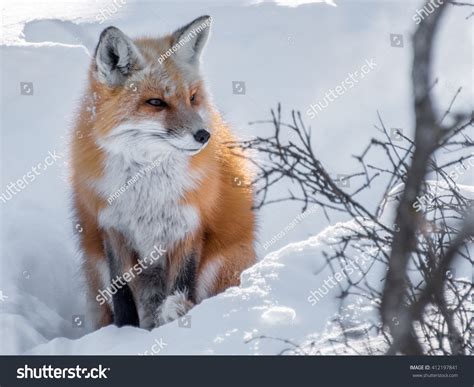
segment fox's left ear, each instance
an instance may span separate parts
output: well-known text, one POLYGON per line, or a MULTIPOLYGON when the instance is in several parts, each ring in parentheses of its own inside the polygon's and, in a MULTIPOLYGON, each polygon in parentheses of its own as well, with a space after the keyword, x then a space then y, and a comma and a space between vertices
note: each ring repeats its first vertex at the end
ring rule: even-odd
POLYGON ((190 23, 182 27, 173 33, 174 43, 180 45, 175 54, 178 58, 191 64, 198 64, 203 49, 208 39, 212 21, 212 17, 205 15, 207 16, 201 16, 190 23))
POLYGON ((107 28, 101 33, 95 53, 96 74, 98 79, 109 86, 113 87, 123 85, 132 72, 142 68, 144 61, 138 49, 130 38, 127 37, 122 31, 112 26, 107 28))

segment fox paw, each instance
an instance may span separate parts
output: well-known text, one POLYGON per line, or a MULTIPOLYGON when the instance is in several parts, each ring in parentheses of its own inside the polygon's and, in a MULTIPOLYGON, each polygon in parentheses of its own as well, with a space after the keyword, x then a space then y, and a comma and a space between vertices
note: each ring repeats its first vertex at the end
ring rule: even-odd
POLYGON ((180 291, 176 291, 176 292, 168 296, 158 308, 157 311, 155 321, 156 326, 160 326, 164 324, 168 323, 181 317, 185 315, 194 305, 191 301, 188 300, 186 294, 180 291))

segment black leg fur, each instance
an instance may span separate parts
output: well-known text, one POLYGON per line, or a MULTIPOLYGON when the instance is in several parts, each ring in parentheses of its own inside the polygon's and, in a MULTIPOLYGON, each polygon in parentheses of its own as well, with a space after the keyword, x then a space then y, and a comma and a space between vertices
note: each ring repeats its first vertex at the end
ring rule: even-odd
POLYGON ((173 293, 176 291, 181 291, 187 294, 188 299, 195 304, 196 272, 197 268, 196 255, 194 252, 186 261, 182 267, 174 284, 173 293))
MULTIPOLYGON (((117 288, 117 292, 112 295, 114 324, 120 327, 126 325, 139 326, 139 319, 135 302, 132 292, 128 284, 123 285, 121 283, 117 288)), ((121 274, 121 271, 118 264, 118 260, 114 255, 112 248, 106 243, 106 251, 112 279, 121 274)))

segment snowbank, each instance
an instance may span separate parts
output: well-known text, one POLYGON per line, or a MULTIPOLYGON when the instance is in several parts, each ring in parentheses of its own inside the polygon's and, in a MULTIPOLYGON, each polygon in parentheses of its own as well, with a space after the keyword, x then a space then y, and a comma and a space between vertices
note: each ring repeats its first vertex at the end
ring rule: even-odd
MULTIPOLYGON (((150 332, 138 328, 109 326, 76 340, 58 338, 46 343, 41 343, 27 352, 34 354, 190 354, 277 354, 287 349, 307 352, 310 341, 318 344, 311 346, 311 352, 334 353, 329 344, 329 339, 337 341, 339 334, 329 322, 336 317, 338 304, 334 299, 339 295, 337 287, 333 287, 315 306, 309 300, 311 292, 321 286, 332 275, 328 268, 323 268, 322 250, 329 248, 324 243, 356 226, 351 222, 330 227, 319 235, 298 243, 294 243, 268 255, 256 265, 243 273, 241 285, 203 302, 191 310, 183 320, 173 322, 155 329, 150 332), (288 343, 304 346, 301 351, 288 343)), ((369 317, 374 313, 374 306, 365 301, 348 308, 345 318, 354 334, 362 336, 369 317)))

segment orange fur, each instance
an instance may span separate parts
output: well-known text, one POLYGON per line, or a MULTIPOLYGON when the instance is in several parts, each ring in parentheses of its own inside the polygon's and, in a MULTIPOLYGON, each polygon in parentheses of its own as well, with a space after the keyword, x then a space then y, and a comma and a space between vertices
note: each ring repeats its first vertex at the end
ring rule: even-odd
MULTIPOLYGON (((84 266, 91 296, 95 296, 104 285, 97 270, 97 263, 105 264, 104 241, 107 235, 116 242, 117 251, 121 251, 124 271, 136 262, 136 254, 123 252, 127 245, 122 236, 110 237, 114 230, 104 230, 100 228, 98 218, 100 210, 107 205, 106 198, 100 196, 92 187, 103 175, 106 156, 95 142, 132 114, 139 118, 164 119, 172 125, 179 126, 182 112, 171 107, 186 102, 186 109, 196 109, 204 106, 212 116, 212 134, 209 144, 199 153, 191 157, 190 170, 201 170, 203 177, 196 189, 186 192, 180 203, 193 206, 199 214, 199 227, 192 234, 168 248, 167 255, 169 289, 176 278, 185 258, 193 251, 198 251, 197 280, 203 275, 207 264, 218 261, 220 269, 208 295, 220 293, 230 286, 239 284, 240 273, 255 262, 254 242, 255 234, 255 216, 252 210, 253 192, 248 183, 251 177, 245 159, 235 154, 236 150, 230 150, 226 144, 235 140, 233 135, 208 100, 202 82, 197 82, 188 87, 183 81, 179 70, 170 59, 163 64, 176 89, 172 95, 154 77, 147 77, 140 83, 138 93, 129 87, 110 88, 99 82, 94 75, 95 67, 92 63, 89 74, 89 86, 79 114, 72 145, 72 157, 74 206, 77 217, 84 230, 80 237, 80 244, 84 254, 84 266), (166 94, 170 107, 167 112, 159 111, 142 103, 149 98, 162 98, 166 94), (235 177, 245 182, 244 187, 237 187, 232 183, 235 177), (194 106, 189 101, 190 95, 197 92, 194 106), (88 110, 91 103, 95 105, 95 115, 88 110)), ((157 57, 173 44, 172 36, 168 36, 161 39, 139 39, 134 41, 147 61, 157 57)), ((112 322, 112 312, 106 303, 100 309, 99 327, 112 322)))

